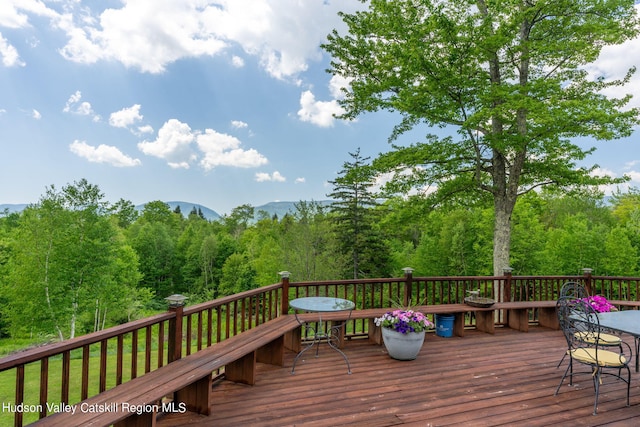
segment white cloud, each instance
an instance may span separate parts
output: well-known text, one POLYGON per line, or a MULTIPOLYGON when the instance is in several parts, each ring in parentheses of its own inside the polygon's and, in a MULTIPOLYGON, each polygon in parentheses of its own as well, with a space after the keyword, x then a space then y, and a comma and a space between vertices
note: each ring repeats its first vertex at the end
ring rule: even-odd
POLYGON ((152 126, 150 125, 146 125, 138 127, 138 133, 141 134, 149 134, 154 132, 154 130, 152 126))
POLYGON ((350 85, 350 79, 339 75, 333 75, 330 80, 329 85, 329 89, 331 94, 334 99, 343 99, 345 95, 343 89, 347 88, 348 89, 350 85))
POLYGON ((169 165, 174 168, 189 168, 189 166, 197 157, 191 146, 195 139, 195 136, 188 125, 175 119, 169 119, 158 132, 158 136, 155 141, 145 141, 138 143, 138 148, 145 154, 160 158, 166 160, 169 165))
POLYGON ((261 172, 255 174, 256 180, 258 182, 285 182, 286 178, 281 175, 278 171, 274 171, 272 174, 261 172))
POLYGON ((196 162, 205 170, 210 170, 218 166, 226 166, 247 168, 260 166, 268 162, 267 158, 254 149, 242 149, 241 141, 230 135, 217 132, 211 129, 207 129, 203 132, 193 130, 186 124, 175 119, 171 119, 165 123, 158 132, 158 136, 155 141, 144 141, 138 144, 138 147, 143 153, 166 160, 169 166, 175 168, 188 168, 196 162))
POLYGON ((34 109, 32 111, 32 117, 37 120, 41 119, 41 114, 38 110, 34 109))
POLYGON ((23 28, 29 26, 29 14, 31 14, 53 18, 59 16, 56 12, 49 8, 40 0, 2 0, 2 7, 0 7, 0 27, 15 28, 23 28))
POLYGON ((243 58, 234 55, 231 62, 233 66, 237 68, 241 68, 244 67, 245 63, 243 58))
MULTIPOLYGON (((0 11, 0 24, 19 28, 28 25, 28 13, 51 17, 52 25, 66 33, 67 43, 59 50, 66 59, 83 63, 94 63, 100 61, 117 61, 128 67, 151 73, 162 73, 168 64, 184 58, 218 55, 238 46, 247 54, 256 57, 261 66, 272 76, 279 79, 289 79, 306 70, 310 61, 319 61, 322 56, 320 45, 333 28, 344 29, 344 24, 336 12, 343 11, 348 13, 367 7, 358 1, 296 0, 167 0, 160 2, 156 0, 131 0, 122 2, 122 6, 100 7, 100 2, 92 2, 90 8, 85 2, 71 1, 63 3, 64 13, 57 13, 38 0, 3 0, 3 7, 0 11)), ((230 55, 230 66, 243 67, 245 60, 238 55, 230 55)))
POLYGON ((308 122, 321 127, 329 127, 333 126, 335 119, 334 115, 341 115, 345 110, 340 106, 336 100, 328 101, 316 101, 315 97, 311 91, 307 90, 302 93, 300 99, 300 109, 297 113, 301 121, 308 122))
POLYGON ((301 183, 305 183, 306 181, 307 180, 303 177, 299 177, 295 179, 295 182, 296 184, 301 183))
POLYGON ((204 155, 199 164, 206 170, 210 170, 217 166, 229 166, 246 168, 259 166, 267 163, 268 159, 254 149, 245 150, 240 148, 241 142, 235 137, 225 134, 219 133, 211 129, 206 129, 205 133, 197 136, 197 146, 204 155))
POLYGON ((105 163, 117 167, 127 167, 140 166, 141 160, 132 158, 124 154, 116 147, 102 144, 96 147, 89 145, 85 142, 76 140, 69 147, 71 152, 93 163, 105 163))
MULTIPOLYGON (((636 38, 619 45, 609 46, 603 47, 599 57, 594 63, 585 68, 590 74, 592 78, 603 77, 607 79, 622 79, 630 68, 638 65, 637 57, 640 58, 640 38, 636 38)), ((629 106, 640 108, 640 71, 637 71, 634 75, 629 83, 623 87, 614 87, 603 91, 604 94, 611 97, 621 98, 628 94, 633 94, 634 96, 630 102, 629 106)), ((640 15, 640 4, 635 4, 636 10, 640 15)))
POLYGON ((65 112, 76 114, 84 116, 93 116, 93 121, 100 121, 100 116, 95 113, 90 103, 85 101, 81 101, 82 96, 81 91, 77 91, 71 95, 67 101, 63 110, 65 112))
POLYGON ((237 129, 246 128, 248 127, 248 124, 242 121, 234 120, 231 123, 232 127, 237 129))
POLYGON ((0 32, 0 56, 2 63, 5 67, 22 66, 26 65, 20 58, 17 49, 8 42, 8 40, 3 37, 0 32))
POLYGON ((112 126, 120 128, 127 128, 137 122, 141 121, 143 117, 140 113, 140 104, 136 104, 128 108, 125 108, 116 112, 110 114, 109 123, 112 126))
POLYGON ((108 8, 100 14, 97 25, 69 26, 66 31, 70 41, 60 50, 66 59, 83 63, 92 63, 102 60, 116 60, 128 67, 136 68, 144 72, 155 73, 163 72, 168 64, 183 58, 214 55, 220 52, 227 46, 227 42, 215 35, 212 28, 208 28, 203 19, 206 10, 216 6, 197 0, 165 1, 160 2, 153 0, 126 1, 120 9, 108 8))

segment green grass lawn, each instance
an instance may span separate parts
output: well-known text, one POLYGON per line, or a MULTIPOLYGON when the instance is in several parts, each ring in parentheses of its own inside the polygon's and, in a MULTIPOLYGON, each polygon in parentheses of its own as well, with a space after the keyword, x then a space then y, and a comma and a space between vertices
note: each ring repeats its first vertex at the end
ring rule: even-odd
MULTIPOLYGON (((16 369, 0 372, 0 426, 12 426, 14 414, 9 405, 14 406, 15 402, 15 395, 16 369)), ((25 366, 24 405, 39 405, 40 385, 40 361, 25 366)), ((57 356, 49 359, 48 396, 48 403, 53 404, 60 403, 61 399, 62 356, 57 356)), ((71 361, 69 393, 70 404, 78 403, 81 399, 82 350, 76 350, 71 353, 71 361)), ((90 347, 89 376, 89 396, 98 394, 100 377, 99 368, 100 359, 99 354, 100 344, 95 344, 90 347)), ((107 389, 112 388, 116 382, 116 340, 110 340, 107 362, 107 389)), ((126 337, 124 345, 123 368, 123 381, 128 381, 131 377, 131 337, 126 337)), ((142 334, 138 347, 137 366, 138 376, 142 375, 145 369, 144 334, 142 334)), ((25 425, 38 419, 38 413, 31 413, 23 412, 25 425)), ((156 369, 158 363, 157 359, 158 355, 157 349, 153 348, 151 354, 151 370, 156 369)), ((166 349, 163 359, 166 365, 166 349)))

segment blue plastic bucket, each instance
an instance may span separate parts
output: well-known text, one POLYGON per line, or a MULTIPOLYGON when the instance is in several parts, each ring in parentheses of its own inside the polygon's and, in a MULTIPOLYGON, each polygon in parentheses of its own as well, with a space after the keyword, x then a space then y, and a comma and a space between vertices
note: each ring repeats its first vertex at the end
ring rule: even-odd
POLYGON ((435 317, 436 323, 436 335, 441 337, 448 338, 453 336, 453 332, 454 322, 455 316, 448 314, 436 314, 435 317))

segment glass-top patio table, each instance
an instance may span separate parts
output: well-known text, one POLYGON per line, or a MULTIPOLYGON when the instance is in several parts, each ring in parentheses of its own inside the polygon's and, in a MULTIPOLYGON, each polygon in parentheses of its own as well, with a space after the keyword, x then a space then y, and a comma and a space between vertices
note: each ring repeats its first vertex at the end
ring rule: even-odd
POLYGON ((636 359, 635 364, 635 369, 637 373, 639 369, 639 363, 638 354, 640 350, 640 310, 625 310, 623 311, 613 311, 598 314, 599 322, 601 327, 632 335, 635 341, 635 355, 636 359))
POLYGON ((351 374, 350 364, 346 355, 339 347, 339 334, 342 324, 329 327, 325 327, 322 317, 322 313, 342 311, 349 311, 349 319, 351 315, 351 311, 355 308, 355 304, 351 301, 344 299, 332 297, 305 297, 292 300, 289 304, 294 310, 295 317, 301 325, 307 332, 307 337, 313 337, 308 345, 297 354, 294 360, 291 373, 294 374, 296 364, 301 355, 311 348, 316 344, 316 357, 318 357, 320 341, 325 340, 330 347, 342 355, 347 365, 348 370, 348 374, 351 374), (302 321, 298 316, 298 311, 318 313, 318 320, 311 322, 302 321))

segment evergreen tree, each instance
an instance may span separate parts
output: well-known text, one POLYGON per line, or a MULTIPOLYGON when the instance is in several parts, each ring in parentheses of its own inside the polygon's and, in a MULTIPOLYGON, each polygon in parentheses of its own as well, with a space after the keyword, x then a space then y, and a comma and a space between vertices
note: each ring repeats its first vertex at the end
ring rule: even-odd
POLYGON ((348 153, 352 158, 352 162, 345 162, 338 178, 330 182, 334 187, 334 191, 327 195, 335 200, 332 205, 332 214, 342 251, 350 256, 352 274, 353 278, 381 276, 387 275, 390 262, 389 253, 386 243, 377 225, 380 211, 376 209, 379 205, 371 191, 374 179, 371 169, 367 162, 370 158, 362 157, 359 149, 354 153, 348 153))

